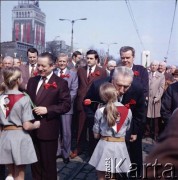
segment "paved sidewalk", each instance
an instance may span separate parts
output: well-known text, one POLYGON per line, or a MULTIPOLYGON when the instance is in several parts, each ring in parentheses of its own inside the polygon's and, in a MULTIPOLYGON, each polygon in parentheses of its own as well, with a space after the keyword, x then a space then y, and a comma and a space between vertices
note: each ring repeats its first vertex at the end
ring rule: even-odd
MULTIPOLYGON (((88 164, 89 158, 87 155, 83 154, 79 156, 76 157, 76 158, 69 160, 71 161, 67 164, 64 164, 61 158, 57 159, 58 178, 58 180, 97 180, 96 172, 94 168, 90 165, 88 164)), ((147 156, 154 144, 153 140, 151 138, 147 138, 142 140, 143 144, 143 160, 144 160, 146 156, 147 156)), ((30 169, 28 166, 26 173, 26 180, 32 180, 31 175, 30 169)))

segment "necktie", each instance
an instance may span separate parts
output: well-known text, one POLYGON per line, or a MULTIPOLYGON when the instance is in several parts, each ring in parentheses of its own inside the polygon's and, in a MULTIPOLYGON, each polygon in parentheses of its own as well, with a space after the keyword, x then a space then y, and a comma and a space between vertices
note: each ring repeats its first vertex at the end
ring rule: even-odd
POLYGON ((89 71, 87 79, 88 79, 88 82, 90 80, 92 67, 89 67, 89 71))
POLYGON ((32 67, 31 72, 31 77, 34 77, 35 67, 35 65, 33 64, 30 66, 32 67))
POLYGON ((42 83, 36 95, 36 100, 37 102, 42 93, 44 89, 44 85, 47 78, 46 77, 42 77, 43 82, 42 83))
POLYGON ((60 72, 60 77, 62 77, 63 71, 62 69, 60 72))

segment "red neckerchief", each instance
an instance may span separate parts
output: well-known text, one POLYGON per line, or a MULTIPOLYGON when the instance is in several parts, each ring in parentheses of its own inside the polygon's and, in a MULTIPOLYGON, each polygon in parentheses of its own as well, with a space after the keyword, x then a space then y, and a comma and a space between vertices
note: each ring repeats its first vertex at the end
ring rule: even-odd
POLYGON ((118 111, 120 115, 120 119, 118 123, 116 121, 117 125, 116 131, 119 132, 119 131, 127 118, 129 109, 124 106, 117 106, 118 111))
POLYGON ((11 111, 15 103, 19 100, 25 95, 23 94, 9 94, 7 95, 9 96, 5 97, 9 99, 9 103, 5 105, 6 107, 6 118, 7 118, 11 111))

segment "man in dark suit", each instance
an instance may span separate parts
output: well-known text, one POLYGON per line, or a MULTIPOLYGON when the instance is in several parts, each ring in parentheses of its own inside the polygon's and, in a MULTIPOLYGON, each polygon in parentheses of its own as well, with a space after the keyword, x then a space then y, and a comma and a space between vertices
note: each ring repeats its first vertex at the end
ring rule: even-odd
MULTIPOLYGON (((112 82, 118 91, 121 97, 119 100, 125 105, 130 103, 130 102, 134 100, 136 104, 130 105, 130 107, 132 111, 132 118, 130 130, 127 132, 126 136, 126 140, 128 151, 130 156, 131 162, 136 164, 137 166, 138 173, 139 175, 141 170, 142 164, 142 143, 140 140, 139 136, 143 127, 142 128, 143 124, 144 110, 145 106, 144 108, 145 101, 143 89, 141 88, 139 83, 137 81, 133 81, 133 73, 131 69, 126 67, 121 66, 115 68, 112 78, 110 77, 95 81, 91 86, 85 98, 86 99, 91 99, 91 101, 95 101, 103 103, 100 98, 99 93, 99 86, 105 82, 112 82)), ((90 128, 92 129, 94 121, 94 115, 98 105, 98 103, 93 103, 89 106, 85 106, 85 110, 87 115, 87 118, 90 119, 90 128)), ((95 147, 97 142, 95 140, 95 143, 90 145, 90 156, 95 147)))
POLYGON ((22 65, 18 68, 20 68, 22 72, 22 77, 23 81, 21 85, 20 84, 20 89, 23 90, 25 90, 27 88, 27 84, 30 77, 33 77, 37 75, 37 65, 38 53, 37 49, 33 48, 29 48, 27 51, 27 53, 28 61, 26 65, 22 65))
POLYGON ((38 72, 40 76, 37 76, 30 78, 27 87, 27 92, 36 106, 33 110, 36 120, 40 120, 41 124, 40 128, 32 133, 32 137, 33 141, 36 151, 38 159, 38 162, 32 165, 32 173, 33 179, 38 180, 57 180, 56 159, 57 148, 58 146, 59 126, 60 124, 59 115, 66 113, 70 110, 71 101, 70 100, 70 94, 67 82, 53 73, 54 63, 55 63, 51 54, 46 52, 47 53, 42 53, 39 57, 37 62, 37 66, 38 72))
POLYGON ((167 89, 164 93, 162 99, 161 111, 161 115, 166 125, 167 124, 169 123, 169 120, 173 112, 177 107, 178 109, 178 82, 177 82, 170 84, 167 89))
POLYGON ((108 76, 107 75, 106 70, 102 68, 97 65, 99 62, 99 57, 98 53, 94 50, 89 50, 86 54, 87 62, 87 66, 83 67, 80 67, 77 72, 79 81, 79 85, 77 93, 76 102, 76 112, 75 112, 77 115, 76 119, 77 123, 77 146, 76 148, 71 155, 71 158, 73 158, 77 156, 77 155, 81 153, 82 149, 81 145, 86 142, 86 133, 87 129, 86 116, 83 107, 83 101, 86 94, 91 85, 95 80, 103 78, 108 76))
POLYGON ((58 56, 57 61, 57 67, 59 67, 55 70, 55 74, 64 79, 68 82, 68 86, 70 91, 71 101, 71 107, 70 111, 61 116, 61 124, 62 122, 61 134, 62 138, 60 137, 61 140, 63 145, 62 146, 62 153, 60 147, 60 143, 58 143, 58 155, 62 154, 63 161, 64 163, 68 163, 69 161, 69 157, 71 149, 71 127, 73 111, 73 104, 77 94, 78 84, 78 79, 77 72, 72 70, 67 69, 68 57, 66 54, 62 53, 58 56))
POLYGON ((72 55, 72 60, 68 62, 68 66, 67 64, 68 69, 75 69, 76 67, 77 62, 82 58, 82 56, 81 52, 77 51, 75 51, 72 55))
POLYGON ((134 73, 134 80, 138 81, 140 83, 144 90, 144 94, 145 98, 148 97, 148 88, 149 82, 147 69, 140 65, 135 65, 134 63, 135 53, 135 49, 132 47, 128 46, 124 46, 120 48, 120 57, 122 62, 122 66, 125 66, 132 69, 134 73))

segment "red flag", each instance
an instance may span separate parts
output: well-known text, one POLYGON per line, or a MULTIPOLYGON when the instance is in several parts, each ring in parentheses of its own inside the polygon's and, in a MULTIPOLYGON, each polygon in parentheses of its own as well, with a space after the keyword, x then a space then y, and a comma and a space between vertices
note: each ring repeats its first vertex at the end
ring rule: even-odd
POLYGON ((31 28, 30 30, 31 26, 30 23, 27 23, 27 31, 26 35, 27 39, 26 37, 27 41, 27 43, 30 43, 30 32, 31 28))
POLYGON ((15 23, 15 40, 18 41, 19 39, 19 23, 15 23))
POLYGON ((107 67, 108 61, 108 57, 106 55, 106 58, 104 60, 103 67, 107 67))

